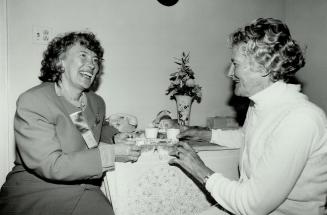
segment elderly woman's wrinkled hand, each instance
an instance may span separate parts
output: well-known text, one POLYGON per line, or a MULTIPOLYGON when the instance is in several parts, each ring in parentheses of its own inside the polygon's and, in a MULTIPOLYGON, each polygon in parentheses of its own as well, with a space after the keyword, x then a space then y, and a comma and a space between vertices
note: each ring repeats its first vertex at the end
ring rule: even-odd
POLYGON ((127 162, 131 161, 132 162, 136 162, 138 159, 141 153, 141 151, 140 147, 132 144, 116 144, 114 145, 115 155, 115 161, 118 162, 127 162))
POLYGON ((188 143, 184 142, 178 142, 169 153, 169 155, 173 156, 175 158, 170 159, 169 162, 170 165, 178 165, 184 169, 193 176, 199 181, 202 182, 204 178, 204 176, 208 175, 208 173, 212 173, 213 171, 208 168, 201 159, 196 152, 188 143))
POLYGON ((195 126, 191 126, 183 129, 181 129, 181 133, 177 136, 178 139, 183 140, 190 140, 201 141, 205 141, 209 142, 211 139, 211 134, 212 134, 210 129, 206 127, 195 126))

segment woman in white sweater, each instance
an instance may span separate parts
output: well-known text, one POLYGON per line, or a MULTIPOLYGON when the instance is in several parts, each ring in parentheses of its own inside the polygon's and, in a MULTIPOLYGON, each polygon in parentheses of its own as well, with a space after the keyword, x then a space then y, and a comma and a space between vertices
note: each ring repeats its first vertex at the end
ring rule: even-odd
MULTIPOLYGON (((210 130, 203 128, 190 128, 180 134, 179 139, 203 139, 216 144, 241 148, 240 164, 240 178, 237 182, 230 180, 218 172, 214 173, 211 169, 207 167, 191 147, 186 142, 180 142, 171 154, 175 157, 169 163, 179 165, 200 181, 216 200, 218 204, 231 213, 236 214, 262 215, 267 214, 282 215, 323 215, 327 190, 327 121, 324 112, 308 100, 306 96, 300 92, 300 86, 288 83, 299 69, 303 67, 305 63, 300 47, 292 38, 287 26, 279 20, 270 18, 266 19, 260 18, 231 34, 232 56, 229 76, 235 83, 234 93, 238 96, 247 97, 251 100, 244 126, 237 130, 210 130)), ((212 208, 202 214, 226 214, 216 208, 212 208)))

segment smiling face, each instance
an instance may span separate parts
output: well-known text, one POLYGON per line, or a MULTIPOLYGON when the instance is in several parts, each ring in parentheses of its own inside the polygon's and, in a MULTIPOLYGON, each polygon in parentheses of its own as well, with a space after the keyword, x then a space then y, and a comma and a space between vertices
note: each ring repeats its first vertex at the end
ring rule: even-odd
POLYGON ((66 51, 61 58, 61 64, 64 69, 64 73, 62 75, 62 84, 68 86, 72 89, 72 88, 78 91, 82 91, 89 88, 93 82, 99 70, 99 60, 94 52, 82 46, 78 42, 72 46, 66 51))
POLYGON ((265 75, 262 68, 255 60, 252 56, 246 53, 246 45, 244 44, 233 46, 231 62, 232 61, 228 74, 228 75, 235 83, 235 88, 234 93, 238 96, 249 97, 264 89, 269 86, 273 83, 270 78, 269 75, 265 75))

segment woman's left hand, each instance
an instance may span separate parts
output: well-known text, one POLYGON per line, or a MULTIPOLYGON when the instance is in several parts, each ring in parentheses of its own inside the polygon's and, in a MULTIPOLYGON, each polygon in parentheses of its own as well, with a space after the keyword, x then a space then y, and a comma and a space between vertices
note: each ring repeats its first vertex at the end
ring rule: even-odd
POLYGON ((139 146, 128 144, 120 143, 122 144, 114 144, 115 154, 115 161, 118 162, 127 162, 131 161, 132 162, 136 162, 138 159, 141 153, 141 150, 139 146))
POLYGON ((174 147, 169 153, 169 155, 176 157, 170 160, 169 159, 169 164, 176 164, 180 166, 184 169, 200 182, 203 183, 205 177, 214 173, 212 170, 207 167, 195 151, 191 146, 185 142, 178 142, 174 147))

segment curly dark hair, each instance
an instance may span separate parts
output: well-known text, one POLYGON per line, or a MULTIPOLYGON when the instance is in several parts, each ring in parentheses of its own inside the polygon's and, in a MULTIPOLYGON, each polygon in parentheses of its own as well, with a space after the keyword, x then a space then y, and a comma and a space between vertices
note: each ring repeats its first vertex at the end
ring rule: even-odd
POLYGON ((61 79, 63 71, 62 67, 59 64, 60 59, 59 58, 61 54, 66 52, 73 45, 78 43, 82 46, 94 52, 99 60, 98 63, 99 68, 102 68, 102 60, 104 51, 100 43, 94 34, 90 32, 69 32, 62 35, 57 36, 51 41, 46 49, 43 54, 43 59, 41 63, 41 74, 39 77, 40 80, 44 82, 53 82, 58 83, 61 79))
POLYGON ((256 61, 262 66, 273 81, 283 80, 286 82, 294 78, 296 72, 305 65, 305 61, 302 50, 295 40, 292 39, 290 32, 286 24, 277 19, 271 18, 260 18, 255 20, 250 24, 238 29, 236 32, 232 33, 230 37, 231 45, 233 47, 240 44, 246 44, 246 53, 253 56, 256 61))

